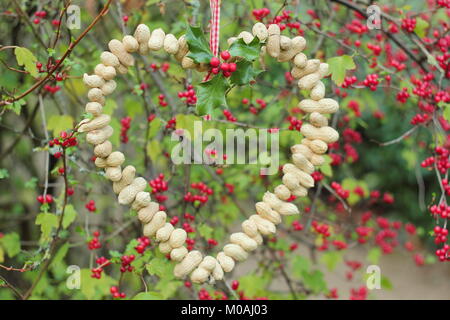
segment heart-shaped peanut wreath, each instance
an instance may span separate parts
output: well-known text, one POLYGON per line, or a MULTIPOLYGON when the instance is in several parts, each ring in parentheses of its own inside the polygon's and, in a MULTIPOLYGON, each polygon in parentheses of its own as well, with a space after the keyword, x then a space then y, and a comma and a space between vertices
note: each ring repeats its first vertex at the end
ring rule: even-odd
MULTIPOLYGON (((328 65, 316 59, 308 60, 303 51, 306 45, 305 38, 298 36, 291 39, 280 34, 280 27, 274 23, 267 27, 261 23, 256 23, 251 32, 241 32, 238 37, 229 39, 230 51, 239 52, 239 47, 258 48, 257 55, 267 54, 281 62, 292 62, 294 66, 291 72, 300 89, 309 91, 310 98, 301 101, 298 106, 308 114, 310 123, 302 124, 301 132, 305 138, 300 143, 291 147, 292 155, 292 162, 284 165, 282 183, 275 188, 273 192, 265 192, 261 202, 256 203, 256 213, 242 223, 242 232, 230 234, 230 241, 216 257, 204 256, 197 250, 190 251, 184 246, 187 236, 186 231, 167 222, 167 214, 159 209, 159 204, 151 201, 150 193, 144 191, 147 185, 146 179, 136 176, 136 169, 130 165, 122 168, 126 158, 122 152, 112 150, 112 144, 108 140, 114 132, 110 125, 110 116, 102 113, 105 97, 115 90, 117 83, 113 80, 117 73, 126 74, 129 67, 134 66, 135 60, 131 53, 137 52, 142 55, 162 49, 179 61, 184 69, 195 69, 201 73, 210 70, 207 60, 195 59, 195 53, 198 49, 189 43, 189 34, 178 39, 172 34, 167 34, 161 29, 155 29, 152 33, 144 23, 138 26, 133 36, 125 35, 121 41, 116 39, 110 41, 108 45, 110 51, 103 52, 100 57, 101 63, 96 66, 93 75, 84 74, 83 81, 89 88, 86 112, 93 116, 80 122, 78 132, 87 132, 86 138, 87 142, 94 145, 95 161, 96 166, 105 170, 105 176, 113 182, 113 190, 118 196, 118 202, 123 205, 129 205, 138 212, 138 218, 142 222, 144 236, 155 238, 159 245, 159 250, 178 263, 174 269, 175 276, 181 278, 190 275, 192 282, 199 283, 223 279, 224 273, 232 271, 236 261, 246 260, 249 253, 263 243, 263 237, 275 233, 277 224, 281 223, 281 216, 300 214, 297 206, 287 200, 292 196, 303 197, 307 195, 307 190, 315 185, 311 175, 315 166, 323 165, 324 159, 322 155, 328 150, 328 144, 337 141, 339 137, 338 132, 328 125, 328 118, 324 115, 336 112, 339 106, 336 101, 325 97, 325 87, 321 79, 328 74, 328 65)), ((210 106, 204 104, 198 111, 205 113, 210 106)))

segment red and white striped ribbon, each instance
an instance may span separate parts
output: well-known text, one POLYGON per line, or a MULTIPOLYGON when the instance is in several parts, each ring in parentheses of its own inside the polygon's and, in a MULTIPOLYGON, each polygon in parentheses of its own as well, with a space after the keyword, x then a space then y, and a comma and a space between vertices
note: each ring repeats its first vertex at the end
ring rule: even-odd
POLYGON ((210 40, 210 47, 211 51, 214 56, 218 56, 219 49, 219 45, 220 23, 220 10, 221 0, 210 0, 211 13, 211 17, 210 40))

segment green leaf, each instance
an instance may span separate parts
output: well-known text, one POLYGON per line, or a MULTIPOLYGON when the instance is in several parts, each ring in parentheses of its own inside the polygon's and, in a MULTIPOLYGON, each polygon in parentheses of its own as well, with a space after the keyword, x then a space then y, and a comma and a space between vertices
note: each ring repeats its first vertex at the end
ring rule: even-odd
POLYGON ((244 276, 239 279, 240 285, 243 288, 245 288, 245 292, 249 297, 253 297, 257 295, 263 294, 266 292, 266 288, 271 280, 267 277, 266 277, 252 273, 244 276))
POLYGON ((70 204, 66 206, 64 215, 62 223, 63 228, 66 229, 67 229, 72 222, 76 219, 77 213, 74 208, 71 204, 70 204))
POLYGON ((426 36, 426 30, 429 26, 429 23, 423 19, 419 17, 417 18, 416 19, 416 25, 414 31, 417 35, 418 37, 422 38, 426 36))
POLYGON ((48 131, 52 131, 54 136, 58 136, 61 132, 73 128, 73 118, 69 115, 53 115, 48 119, 47 126, 48 131))
POLYGON ((393 286, 389 278, 385 276, 381 276, 381 288, 384 290, 392 290, 393 288, 393 286))
POLYGON ((168 270, 172 269, 171 268, 171 264, 167 259, 166 257, 162 257, 158 258, 154 257, 156 258, 151 259, 149 263, 146 266, 146 268, 149 273, 149 274, 159 276, 157 277, 162 277, 167 274, 168 270))
POLYGON ((102 274, 102 276, 100 279, 92 278, 91 275, 92 274, 90 269, 81 269, 81 284, 80 289, 84 296, 88 299, 100 298, 106 296, 110 296, 110 290, 109 292, 111 286, 116 284, 115 280, 106 274, 102 274))
POLYGON ((375 265, 378 264, 380 256, 381 256, 381 249, 377 247, 375 247, 370 250, 367 255, 367 259, 370 263, 375 265))
POLYGON ((56 215, 49 213, 41 213, 37 215, 35 223, 41 226, 42 238, 43 239, 48 239, 52 231, 52 229, 57 227, 58 223, 58 219, 56 215))
POLYGON ((310 272, 304 272, 303 277, 303 281, 305 286, 311 290, 316 294, 325 292, 327 289, 326 283, 324 279, 324 275, 321 271, 317 270, 310 272))
POLYGON ((161 300, 163 299, 160 293, 156 292, 143 292, 139 293, 133 297, 133 300, 161 300))
POLYGON ((0 242, 1 246, 5 249, 7 255, 12 258, 13 257, 20 253, 21 249, 20 239, 19 234, 18 234, 14 232, 12 233, 5 234, 1 239, 0 237, 0 242))
POLYGON ((200 224, 197 229, 199 233, 203 238, 208 239, 212 238, 213 236, 214 229, 206 224, 200 224))
POLYGON ((211 114, 214 109, 220 107, 227 107, 225 93, 229 87, 227 80, 221 75, 217 75, 210 80, 209 81, 200 83, 197 88, 197 95, 198 99, 196 107, 197 114, 200 115, 211 114))
POLYGON ((334 57, 327 60, 328 65, 329 63, 329 68, 331 75, 332 80, 339 86, 342 84, 346 75, 346 71, 355 69, 356 67, 352 57, 347 55, 341 55, 343 56, 334 57))
POLYGON ((251 82, 258 75, 262 72, 262 70, 258 70, 253 68, 253 63, 250 61, 243 60, 236 63, 237 67, 237 68, 235 72, 234 71, 230 79, 232 84, 239 85, 245 85, 251 82))
POLYGON ((247 44, 246 44, 242 38, 238 39, 239 40, 234 41, 229 50, 229 52, 232 56, 241 57, 249 61, 253 61, 257 59, 259 57, 261 48, 261 44, 258 38, 256 36, 251 43, 247 44))
POLYGON ((449 123, 450 121, 450 104, 444 107, 443 117, 445 118, 445 121, 446 119, 449 123))
POLYGON ((7 109, 12 111, 18 115, 22 114, 21 113, 22 106, 26 104, 25 100, 21 99, 16 101, 15 100, 12 104, 8 104, 4 107, 7 109))
POLYGON ((16 47, 14 51, 18 65, 20 66, 24 66, 24 69, 28 72, 29 72, 31 76, 36 77, 38 76, 38 70, 36 66, 37 59, 33 54, 31 51, 26 48, 22 47, 16 47))
POLYGON ((1 168, 0 171, 0 179, 5 179, 9 178, 9 173, 7 169, 3 168, 1 168))
MULTIPOLYGON (((156 290, 159 290, 159 294, 160 294, 162 299, 166 300, 171 297, 175 295, 179 287, 180 288, 183 284, 183 282, 177 280, 167 279, 161 279, 155 287, 156 290)), ((169 271, 167 272, 171 272, 173 271, 169 271)))
POLYGON ((210 50, 208 41, 207 41, 201 28, 202 27, 197 27, 188 25, 187 27, 186 38, 190 53, 189 52, 188 57, 192 58, 195 62, 200 63, 209 63, 213 55, 210 50))
POLYGON ((342 253, 337 251, 331 251, 323 254, 322 255, 320 258, 320 262, 326 265, 329 271, 333 271, 339 263, 343 260, 342 253))
POLYGON ((305 257, 301 256, 295 256, 292 261, 292 271, 293 275, 297 278, 301 278, 304 273, 305 272, 309 272, 310 268, 311 268, 311 264, 310 260, 305 257))

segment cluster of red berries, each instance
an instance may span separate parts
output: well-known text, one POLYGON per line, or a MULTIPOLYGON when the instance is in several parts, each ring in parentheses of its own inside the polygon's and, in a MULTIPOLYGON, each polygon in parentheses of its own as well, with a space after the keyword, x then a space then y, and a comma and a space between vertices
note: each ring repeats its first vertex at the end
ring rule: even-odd
POLYGON ((238 121, 237 120, 237 118, 233 116, 233 115, 230 110, 226 109, 224 110, 223 111, 223 115, 226 117, 227 121, 234 122, 238 121))
MULTIPOLYGON (((255 100, 256 104, 260 105, 258 106, 260 107, 255 107, 255 106, 252 102, 249 106, 249 110, 251 113, 256 115, 267 107, 267 103, 263 99, 259 99, 259 98, 255 100)), ((242 99, 242 104, 246 105, 250 103, 249 99, 245 98, 242 99)))
POLYGON ((92 212, 95 212, 96 210, 96 204, 94 200, 92 200, 88 201, 85 205, 85 207, 88 211, 92 212))
POLYGON ((351 191, 343 189, 341 185, 338 183, 333 181, 331 184, 331 186, 333 189, 338 195, 340 197, 344 199, 347 199, 349 196, 351 191))
POLYGON ((100 233, 99 231, 95 231, 93 234, 93 238, 88 242, 88 249, 91 250, 95 250, 101 248, 102 246, 99 240, 100 233))
POLYGON ((134 268, 131 264, 135 259, 135 256, 133 255, 123 255, 121 258, 121 264, 120 271, 123 273, 127 272, 131 272, 135 269, 134 268))
POLYGON ((368 290, 365 286, 362 286, 358 289, 356 289, 352 288, 350 292, 350 300, 367 300, 368 290))
POLYGON ((142 236, 137 239, 139 243, 135 248, 136 251, 140 254, 142 254, 149 245, 150 247, 151 242, 149 238, 144 236, 142 236))
POLYGON ((304 229, 304 225, 299 222, 301 221, 296 220, 292 222, 292 225, 295 231, 302 231, 304 229))
POLYGON ((337 250, 343 250, 347 249, 348 246, 347 245, 344 241, 338 240, 334 240, 332 241, 333 247, 334 245, 337 250))
POLYGON ((52 94, 54 94, 58 92, 61 88, 59 85, 54 85, 54 86, 47 84, 45 85, 44 86, 44 90, 52 94))
POLYGON ((159 102, 158 100, 158 102, 161 107, 166 107, 168 104, 166 100, 165 99, 165 95, 163 94, 159 94, 158 97, 159 102))
POLYGON ((348 103, 347 107, 355 113, 353 114, 357 117, 361 117, 361 115, 360 106, 358 102, 354 100, 350 100, 348 103))
POLYGON ((59 138, 53 138, 55 139, 49 141, 49 146, 52 147, 56 145, 65 148, 77 146, 78 142, 76 137, 72 135, 69 136, 67 132, 63 131, 60 134, 59 138))
POLYGON ((403 18, 402 21, 401 28, 407 32, 411 33, 414 32, 415 27, 417 22, 415 18, 403 18))
POLYGON ((188 251, 192 251, 194 248, 195 243, 195 239, 189 238, 187 238, 186 241, 186 249, 187 247, 188 251))
POLYGON ((206 184, 202 182, 197 182, 199 183, 192 183, 190 187, 193 189, 198 190, 199 194, 192 194, 192 192, 188 191, 184 196, 184 201, 192 203, 195 205, 204 204, 209 200, 209 196, 213 194, 213 190, 206 185, 206 184))
MULTIPOLYGON (((223 62, 221 63, 220 59, 216 57, 213 57, 210 59, 211 73, 216 74, 220 73, 222 71, 224 77, 229 77, 237 70, 237 66, 236 63, 231 63, 223 62)), ((227 61, 231 58, 231 54, 227 51, 223 51, 219 54, 223 61, 227 61)))
POLYGON ((358 243, 363 244, 367 242, 368 238, 372 232, 373 230, 373 228, 365 226, 358 226, 355 230, 358 236, 358 243))
POLYGON ((193 85, 188 85, 186 89, 186 91, 182 91, 178 92, 178 97, 181 99, 185 98, 186 104, 191 105, 195 105, 197 102, 197 98, 196 93, 194 89, 193 85))
POLYGON ((314 220, 313 219, 312 224, 311 224, 315 232, 316 232, 321 235, 325 238, 330 237, 331 235, 328 225, 324 223, 320 224, 318 221, 314 220))
POLYGON ((100 279, 103 271, 105 270, 103 268, 110 265, 111 263, 109 260, 104 257, 100 257, 96 259, 96 261, 97 267, 91 269, 92 274, 91 275, 92 278, 100 279))
POLYGON ((257 21, 261 21, 264 18, 270 14, 270 9, 266 8, 262 8, 260 9, 254 9, 252 12, 252 13, 254 17, 257 21))
POLYGON ((413 125, 417 125, 422 124, 427 122, 432 118, 426 113, 421 114, 417 113, 419 114, 414 115, 410 122, 413 125))
POLYGON ((435 217, 439 216, 444 219, 450 218, 450 206, 448 206, 443 202, 440 204, 431 206, 429 210, 431 214, 435 217))
POLYGON ((444 243, 446 242, 448 238, 447 239, 448 233, 448 229, 440 227, 441 226, 435 226, 433 232, 434 230, 434 235, 435 239, 434 240, 435 244, 440 245, 438 244, 444 243))
POLYGON ((402 88, 402 90, 397 93, 396 98, 398 102, 402 103, 406 103, 410 95, 407 88, 402 88))
POLYGON ((170 119, 167 123, 165 127, 167 129, 175 129, 176 125, 176 117, 174 117, 170 119))
POLYGON ((210 248, 214 247, 218 245, 218 241, 212 238, 211 238, 207 240, 208 245, 210 248))
POLYGON ((53 198, 51 194, 46 194, 48 195, 43 196, 45 195, 38 195, 37 198, 36 198, 39 203, 44 204, 46 203, 51 204, 53 202, 53 198))
POLYGON ((345 25, 345 28, 351 32, 355 34, 362 35, 368 32, 369 30, 366 24, 365 23, 363 24, 360 20, 354 19, 351 22, 345 25))
POLYGON ((120 139, 122 143, 127 143, 129 140, 127 133, 130 128, 131 121, 131 117, 128 116, 121 119, 121 124, 120 139))
POLYGON ((353 84, 357 83, 358 80, 356 76, 346 76, 341 86, 343 88, 348 88, 352 86, 353 84))
POLYGON ((287 119, 287 120, 290 124, 288 128, 292 131, 300 131, 303 123, 302 120, 296 118, 292 116, 288 116, 287 119))
POLYGON ((367 48, 372 51, 372 52, 375 56, 379 56, 381 54, 382 50, 381 46, 377 45, 375 45, 369 42, 367 45, 367 48))
POLYGON ((168 189, 168 183, 165 179, 164 173, 160 173, 157 177, 149 181, 149 184, 152 189, 152 194, 154 194, 156 199, 159 203, 162 203, 167 200, 167 196, 162 193, 166 192, 168 189))
POLYGON ((113 298, 120 299, 126 298, 126 294, 123 292, 119 292, 119 288, 116 286, 112 286, 110 289, 110 293, 112 294, 113 298))
POLYGON ((377 89, 377 87, 379 83, 378 76, 377 74, 368 74, 365 79, 362 83, 365 86, 369 88, 371 89, 369 90, 376 91, 377 89))

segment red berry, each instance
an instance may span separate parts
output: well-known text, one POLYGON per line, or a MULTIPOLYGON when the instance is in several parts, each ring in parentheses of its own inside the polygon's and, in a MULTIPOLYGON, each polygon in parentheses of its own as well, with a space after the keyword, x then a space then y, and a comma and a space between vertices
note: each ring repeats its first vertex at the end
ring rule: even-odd
POLYGON ((222 59, 226 61, 229 59, 230 59, 231 55, 228 51, 222 51, 221 54, 220 53, 222 59))

